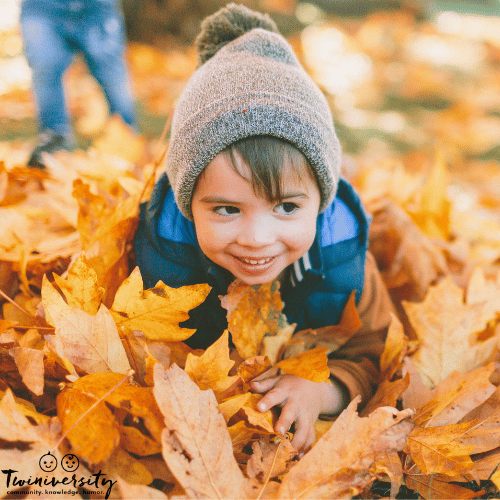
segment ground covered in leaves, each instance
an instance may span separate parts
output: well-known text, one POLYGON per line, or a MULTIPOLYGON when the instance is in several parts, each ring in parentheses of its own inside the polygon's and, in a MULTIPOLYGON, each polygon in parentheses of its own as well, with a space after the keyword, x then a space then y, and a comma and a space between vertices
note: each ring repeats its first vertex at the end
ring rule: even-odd
MULTIPOLYGON (((382 358, 379 391, 358 414, 357 400, 334 422, 317 422, 318 442, 302 457, 297 456, 288 439, 273 432, 276 413, 255 410, 260 396, 248 391, 248 381, 272 367, 318 381, 328 378, 325 349, 319 348, 279 362, 280 349, 293 340, 293 326, 287 324, 277 286, 270 284, 255 291, 234 283, 222 301, 228 312, 228 331, 207 351, 192 351, 182 342, 193 333, 179 326, 210 291, 205 285, 172 289, 161 283, 145 291, 139 271, 135 268, 132 244, 140 202, 146 200, 159 173, 167 140, 137 135, 114 117, 108 122, 98 89, 79 64, 68 77, 78 133, 90 147, 47 157, 47 171, 35 171, 25 168, 32 143, 29 139, 0 142, 0 466, 0 496, 20 498, 240 498, 257 499, 382 497, 419 498, 494 498, 500 485, 500 357, 500 169, 498 164, 500 79, 500 42, 487 34, 470 38, 428 22, 417 22, 408 11, 372 15, 360 21, 322 20, 290 40, 331 103, 344 149, 344 173, 356 187, 373 219, 369 242, 398 312, 393 319, 382 358), (237 349, 229 351, 229 334, 237 349)), ((163 53, 137 44, 128 50, 137 94, 150 115, 166 115, 195 64, 191 49, 163 53)), ((4 119, 13 124, 15 112, 33 116, 30 96, 21 88, 2 94, 4 119)), ((359 319, 350 301, 339 326, 330 333, 347 340, 359 327, 359 319)), ((16 50, 4 40, 1 51, 16 50)))

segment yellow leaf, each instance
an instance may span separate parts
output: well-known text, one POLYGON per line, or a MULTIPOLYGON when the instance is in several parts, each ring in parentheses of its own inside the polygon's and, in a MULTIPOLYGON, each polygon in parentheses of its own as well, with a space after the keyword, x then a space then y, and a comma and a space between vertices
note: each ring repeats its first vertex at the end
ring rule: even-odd
POLYGON ((314 382, 323 382, 328 380, 330 375, 330 371, 328 367, 328 359, 327 354, 330 350, 326 347, 316 347, 312 349, 299 354, 295 356, 281 361, 275 365, 288 374, 292 374, 314 382))
POLYGON ((428 474, 437 473, 452 476, 463 474, 467 469, 471 469, 473 465, 470 455, 476 447, 460 443, 459 438, 473 426, 475 422, 466 422, 464 423, 437 427, 417 427, 409 434, 407 443, 404 450, 413 460, 424 474, 428 474))
POLYGON ((227 296, 221 297, 221 306, 228 310, 228 328, 240 356, 244 359, 261 354, 264 335, 277 335, 280 324, 284 322, 284 317, 281 312, 283 307, 279 291, 279 282, 276 281, 253 287, 236 280, 228 288, 227 296))
POLYGON ((73 364, 88 373, 97 372, 110 372, 126 373, 130 368, 129 363, 115 324, 106 306, 102 305, 96 315, 91 315, 77 308, 69 308, 60 312, 54 307, 49 307, 49 312, 54 321, 56 328, 56 336, 62 341, 65 355, 73 364))
POLYGON ((81 254, 68 271, 68 277, 63 279, 54 273, 54 280, 63 293, 69 306, 77 307, 90 314, 96 314, 99 308, 104 293, 104 289, 98 285, 97 274, 89 264, 84 254, 81 254))
POLYGON ((209 347, 205 351, 201 356, 196 356, 192 354, 188 354, 185 367, 185 371, 198 386, 201 390, 212 389, 216 395, 223 390, 222 386, 226 385, 227 389, 227 382, 230 381, 229 386, 235 381, 228 378, 228 374, 235 362, 229 358, 229 335, 227 329, 220 338, 209 347))
POLYGON ((122 284, 116 294, 111 311, 118 327, 126 327, 132 330, 141 330, 148 339, 172 342, 181 341, 190 337, 195 330, 178 327, 179 323, 189 319, 188 311, 199 305, 204 301, 210 290, 209 285, 203 284, 181 287, 177 289, 171 288, 159 281, 155 288, 143 290, 143 281, 138 267, 136 267, 129 277, 122 284))
POLYGON ((227 423, 247 402, 250 398, 250 393, 246 393, 244 394, 240 394, 227 399, 221 403, 219 403, 218 408, 220 412, 224 417, 227 423))

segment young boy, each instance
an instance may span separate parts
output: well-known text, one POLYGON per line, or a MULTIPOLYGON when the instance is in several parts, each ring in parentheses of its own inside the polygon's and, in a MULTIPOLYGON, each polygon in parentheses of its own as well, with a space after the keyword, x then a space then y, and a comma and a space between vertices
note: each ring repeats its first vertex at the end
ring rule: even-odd
MULTIPOLYGON (((253 383, 254 390, 265 394, 258 407, 263 412, 276 405, 283 407, 275 431, 283 434, 294 422, 295 433, 292 443, 297 449, 305 449, 314 442, 314 424, 319 415, 337 415, 359 393, 365 403, 372 394, 377 380, 377 366, 388 324, 391 304, 372 258, 367 252, 368 221, 357 196, 349 184, 340 177, 340 147, 326 99, 301 66, 289 45, 269 17, 251 11, 245 7, 231 4, 204 20, 197 44, 201 64, 190 79, 179 100, 173 118, 171 139, 166 160, 166 171, 155 187, 150 201, 143 206, 135 244, 136 258, 147 287, 153 287, 160 280, 173 287, 207 282, 213 288, 205 302, 193 311, 185 326, 197 331, 187 342, 192 347, 207 348, 227 329, 226 311, 221 307, 219 296, 227 293, 228 285, 236 278, 252 286, 280 279, 285 314, 290 323, 297 323, 296 331, 338 324, 351 292, 355 289, 357 308, 363 323, 361 330, 342 347, 332 354, 330 365, 332 385, 314 383, 296 376, 282 375, 253 383)), ((305 337, 305 349, 314 348, 314 336, 305 337)))

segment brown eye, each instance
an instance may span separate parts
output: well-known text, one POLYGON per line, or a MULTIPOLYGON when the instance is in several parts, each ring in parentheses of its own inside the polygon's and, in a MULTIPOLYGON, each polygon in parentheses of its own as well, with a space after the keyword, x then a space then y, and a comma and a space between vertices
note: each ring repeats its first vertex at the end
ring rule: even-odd
POLYGON ((214 208, 214 212, 220 215, 224 216, 228 216, 237 214, 241 211, 236 207, 232 206, 219 206, 214 208))
POLYGON ((290 202, 284 202, 279 204, 275 207, 275 211, 280 215, 289 215, 295 212, 299 207, 296 203, 290 202))

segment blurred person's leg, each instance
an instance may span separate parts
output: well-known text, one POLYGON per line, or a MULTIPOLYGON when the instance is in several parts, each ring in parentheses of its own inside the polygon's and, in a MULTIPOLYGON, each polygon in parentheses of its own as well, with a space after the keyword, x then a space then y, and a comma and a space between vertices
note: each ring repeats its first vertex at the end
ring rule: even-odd
POLYGON ((63 74, 70 64, 72 59, 72 51, 61 31, 61 24, 58 19, 49 14, 36 4, 30 7, 30 2, 24 2, 21 14, 21 27, 26 57, 32 71, 32 87, 38 111, 39 126, 41 130, 49 129, 62 136, 71 136, 71 126, 63 86, 63 74))
POLYGON ((119 114, 125 122, 134 127, 136 126, 135 107, 128 69, 125 60, 125 36, 123 20, 120 10, 108 6, 101 8, 94 8, 83 16, 77 30, 74 34, 75 41, 83 53, 91 72, 102 87, 108 100, 111 114, 119 114))

